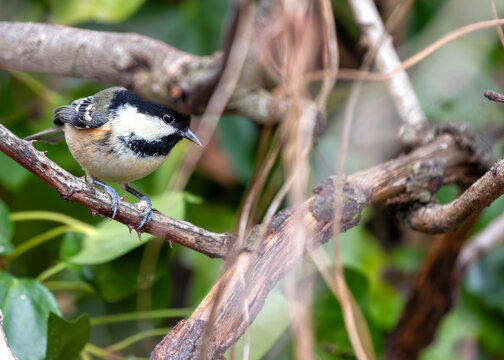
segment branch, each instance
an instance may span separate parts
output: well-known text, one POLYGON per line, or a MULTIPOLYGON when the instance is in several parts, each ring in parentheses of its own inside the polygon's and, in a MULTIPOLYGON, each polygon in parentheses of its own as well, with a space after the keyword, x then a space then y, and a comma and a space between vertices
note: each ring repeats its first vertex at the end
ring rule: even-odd
MULTIPOLYGON (((385 27, 373 1, 369 0, 352 0, 350 2, 357 24, 361 31, 361 35, 366 45, 370 48, 376 48, 376 53, 375 62, 380 72, 384 73, 388 73, 401 66, 401 61, 395 50, 392 40, 385 27)), ((426 121, 426 117, 421 108, 418 100, 405 69, 395 73, 386 83, 397 110, 403 122, 403 126, 401 130, 401 136, 404 142, 408 144, 420 143, 428 125, 426 121)))
POLYGON ((494 166, 482 177, 473 184, 460 196, 449 204, 441 205, 437 205, 421 208, 411 213, 407 221, 410 226, 416 230, 428 233, 437 233, 454 232, 474 213, 478 213, 490 204, 504 193, 504 160, 501 160, 494 166))
MULTIPOLYGON (((329 178, 315 189, 315 195, 306 201, 300 209, 287 209, 277 214, 273 219, 260 242, 257 252, 242 252, 234 263, 221 277, 188 320, 179 322, 174 328, 157 346, 151 355, 151 359, 197 359, 200 353, 205 354, 205 358, 219 359, 230 346, 236 342, 250 324, 243 316, 241 302, 246 299, 251 323, 255 319, 268 293, 276 283, 304 254, 305 250, 299 249, 291 243, 295 229, 294 219, 303 219, 304 225, 307 229, 306 233, 315 235, 307 240, 306 249, 315 249, 328 240, 332 235, 334 216, 334 178, 329 178), (208 321, 216 294, 221 285, 223 289, 216 311, 215 319, 210 325, 208 321), (201 338, 206 325, 210 327, 208 349, 201 349, 201 338), (249 280, 244 289, 240 280, 240 272, 249 280)), ((472 153, 458 144, 451 135, 442 134, 432 143, 421 147, 407 155, 378 166, 347 176, 343 190, 344 204, 340 224, 340 232, 359 224, 361 210, 367 205, 384 201, 406 192, 408 182, 414 171, 416 163, 434 159, 444 164, 447 170, 466 164, 472 153)), ((259 225, 253 229, 248 241, 253 243, 257 234, 261 233, 259 225)))
MULTIPOLYGON (((43 73, 89 79, 118 84, 133 90, 145 98, 169 105, 186 113, 202 113, 222 71, 224 59, 220 53, 209 56, 197 56, 183 52, 160 41, 132 33, 118 33, 87 30, 55 25, 32 23, 0 22, 0 68, 43 73)), ((227 111, 243 115, 257 122, 263 122, 281 118, 277 111, 283 108, 276 105, 277 100, 269 92, 261 91, 256 84, 242 82, 230 101, 231 106, 227 111), (251 94, 260 94, 261 104, 255 104, 256 112, 247 97, 251 94)))
MULTIPOLYGON (((44 153, 37 150, 33 147, 32 143, 21 139, 17 137, 0 124, 0 150, 48 184, 59 193, 62 199, 72 201, 87 207, 91 212, 111 216, 111 198, 104 192, 97 189, 72 175, 61 168, 47 157, 44 153)), ((141 231, 157 236, 163 239, 177 243, 212 257, 225 257, 233 235, 227 233, 219 234, 213 233, 197 227, 187 222, 171 218, 154 211, 151 221, 144 225, 141 231)), ((131 228, 136 228, 143 218, 140 212, 133 205, 126 202, 120 202, 115 219, 131 228)))

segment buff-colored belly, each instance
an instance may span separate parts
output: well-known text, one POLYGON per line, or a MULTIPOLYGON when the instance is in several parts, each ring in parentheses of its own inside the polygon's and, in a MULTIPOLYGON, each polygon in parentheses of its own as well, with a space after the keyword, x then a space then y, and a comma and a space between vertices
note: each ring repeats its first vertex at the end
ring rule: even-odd
POLYGON ((145 157, 139 157, 127 148, 118 149, 110 144, 115 143, 114 139, 107 138, 106 135, 110 128, 110 124, 106 124, 97 129, 76 129, 66 125, 65 130, 65 137, 69 148, 74 158, 82 167, 85 171, 87 176, 102 181, 120 184, 125 184, 144 177, 148 175, 158 168, 165 160, 167 156, 145 157))

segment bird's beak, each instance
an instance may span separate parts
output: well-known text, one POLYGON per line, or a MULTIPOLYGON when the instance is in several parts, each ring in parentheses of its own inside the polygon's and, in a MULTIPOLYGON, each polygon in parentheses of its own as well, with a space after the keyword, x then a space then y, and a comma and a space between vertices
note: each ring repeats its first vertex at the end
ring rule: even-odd
POLYGON ((181 131, 183 137, 199 145, 200 146, 202 146, 202 143, 190 128, 186 128, 188 129, 186 130, 181 131))

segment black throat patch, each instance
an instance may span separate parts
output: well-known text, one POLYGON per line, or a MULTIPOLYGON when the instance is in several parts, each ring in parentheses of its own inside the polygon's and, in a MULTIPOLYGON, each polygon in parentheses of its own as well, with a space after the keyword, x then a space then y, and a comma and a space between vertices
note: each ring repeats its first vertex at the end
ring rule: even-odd
POLYGON ((178 141, 179 141, 183 138, 177 134, 168 135, 159 139, 150 141, 143 139, 136 138, 134 132, 128 136, 123 136, 119 137, 119 140, 139 156, 142 157, 155 156, 153 157, 162 156, 166 156, 178 141))

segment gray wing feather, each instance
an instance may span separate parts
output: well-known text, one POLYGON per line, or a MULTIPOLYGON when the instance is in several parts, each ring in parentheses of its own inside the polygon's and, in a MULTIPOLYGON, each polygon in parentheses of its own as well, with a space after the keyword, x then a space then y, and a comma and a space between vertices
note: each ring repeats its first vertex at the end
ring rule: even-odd
POLYGON ((76 100, 70 105, 66 105, 59 107, 54 110, 54 117, 53 121, 55 124, 60 126, 64 124, 68 124, 78 129, 88 129, 101 127, 103 125, 108 122, 108 118, 96 110, 96 106, 93 102, 93 96, 76 100))

